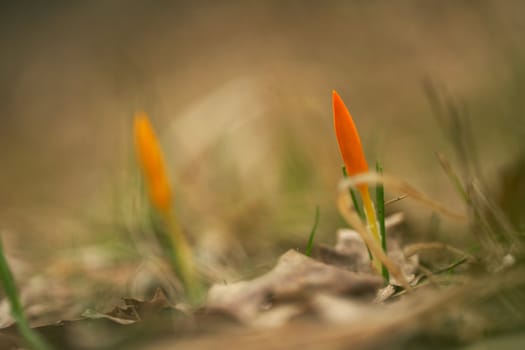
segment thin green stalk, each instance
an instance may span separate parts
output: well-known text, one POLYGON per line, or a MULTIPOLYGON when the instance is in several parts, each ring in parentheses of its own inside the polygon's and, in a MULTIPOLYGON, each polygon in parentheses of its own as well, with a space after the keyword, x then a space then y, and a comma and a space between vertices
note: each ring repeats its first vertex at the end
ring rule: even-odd
MULTIPOLYGON (((358 200, 358 198, 353 188, 350 187, 349 190, 350 195, 355 209, 358 215, 361 219, 361 221, 366 221, 366 217, 365 213, 358 200)), ((342 172, 344 177, 347 178, 348 174, 345 166, 343 164, 342 168, 342 172)), ((372 261, 373 257, 370 250, 367 245, 367 249, 370 261, 372 261)))
MULTIPOLYGON (((376 197, 377 217, 379 224, 379 228, 381 240, 381 245, 384 252, 387 253, 386 227, 385 224, 385 212, 384 191, 384 187, 382 183, 378 183, 376 186, 376 197)), ((382 264, 382 274, 386 284, 388 284, 390 280, 388 269, 382 264)), ((376 165, 376 170, 378 174, 382 174, 382 168, 379 162, 377 160, 376 165)))
MULTIPOLYGON (((358 200, 358 198, 353 188, 349 188, 350 195, 355 209, 359 216, 363 221, 366 220, 365 213, 358 200)), ((342 168, 342 172, 344 177, 347 178, 348 174, 345 166, 343 164, 342 168)))
POLYGON ((183 286, 185 298, 193 306, 199 306, 203 301, 205 296, 203 285, 194 263, 192 250, 181 227, 176 215, 171 212, 160 212, 150 205, 148 214, 150 218, 149 224, 151 225, 156 239, 159 243, 169 262, 173 271, 183 286))
POLYGON ((311 256, 311 253, 313 245, 314 238, 317 230, 319 219, 320 214, 319 207, 317 204, 316 208, 314 225, 313 226, 310 234, 305 253, 307 256, 311 256))
POLYGON ((186 294, 191 304, 195 306, 200 304, 203 300, 204 294, 202 283, 194 265, 193 254, 192 250, 175 215, 171 214, 163 216, 166 229, 165 235, 169 245, 169 249, 168 254, 174 269, 184 286, 186 294))
POLYGON ((4 255, 2 242, 0 238, 0 278, 6 295, 10 304, 12 316, 16 322, 17 327, 20 333, 30 347, 39 350, 49 350, 53 349, 43 338, 30 327, 24 313, 22 305, 19 299, 13 276, 4 255))

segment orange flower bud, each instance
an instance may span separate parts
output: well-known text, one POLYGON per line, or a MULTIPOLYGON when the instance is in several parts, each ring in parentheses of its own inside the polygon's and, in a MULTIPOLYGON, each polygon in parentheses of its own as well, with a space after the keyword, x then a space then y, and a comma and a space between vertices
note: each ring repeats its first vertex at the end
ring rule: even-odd
POLYGON ((366 161, 358 132, 350 113, 338 93, 334 90, 332 93, 334 124, 336 135, 340 151, 348 173, 350 176, 362 173, 368 172, 368 165, 366 161))
MULTIPOLYGON (((332 98, 334 122, 335 131, 339 147, 347 172, 351 176, 368 172, 368 165, 363 150, 358 132, 350 113, 338 93, 334 90, 332 93, 332 98)), ((375 238, 379 242, 380 238, 376 220, 376 215, 374 207, 370 197, 368 186, 367 184, 362 184, 357 186, 362 199, 368 223, 375 238)), ((380 265, 375 264, 378 269, 380 265)))
POLYGON ((148 189, 150 200, 154 207, 162 213, 166 213, 170 211, 172 198, 171 187, 168 178, 163 154, 155 132, 151 124, 147 114, 143 112, 140 112, 135 115, 134 126, 134 133, 136 153, 137 159, 144 176, 146 185, 148 189))

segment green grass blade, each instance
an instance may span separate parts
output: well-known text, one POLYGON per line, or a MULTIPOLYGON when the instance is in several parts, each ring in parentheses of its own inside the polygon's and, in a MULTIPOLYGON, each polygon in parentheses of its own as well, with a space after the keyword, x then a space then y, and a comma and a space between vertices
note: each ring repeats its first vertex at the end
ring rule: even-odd
MULTIPOLYGON (((377 217, 379 224, 379 228, 381 240, 381 245, 384 252, 387 253, 386 227, 385 226, 385 210, 384 191, 384 187, 382 183, 378 183, 376 186, 376 199, 377 217)), ((390 279, 388 270, 383 264, 382 269, 382 274, 386 284, 388 284, 390 279)), ((382 174, 382 168, 379 162, 376 162, 376 169, 377 173, 382 174)))
POLYGON ((150 222, 151 227, 156 239, 162 248, 164 253, 168 259, 173 271, 182 284, 187 301, 193 306, 199 306, 204 300, 205 295, 203 284, 194 264, 193 255, 191 248, 185 237, 185 235, 175 215, 173 214, 167 215, 163 215, 150 206, 149 208, 150 222))
POLYGON ((307 256, 311 256, 311 252, 312 252, 314 238, 317 230, 319 220, 320 212, 319 207, 317 204, 316 208, 314 225, 313 226, 310 234, 309 237, 305 253, 307 256))
POLYGON ((0 279, 11 308, 11 313, 16 323, 19 332, 31 348, 38 350, 50 350, 53 348, 30 327, 24 313, 23 308, 19 299, 16 287, 12 273, 5 258, 1 238, 0 241, 0 279))
MULTIPOLYGON (((359 202, 355 190, 351 188, 349 188, 350 195, 354 206, 356 211, 361 219, 364 221, 366 219, 364 211, 359 202)), ((342 168, 342 172, 344 177, 348 177, 348 174, 345 166, 343 164, 342 168)))
POLYGON ((203 302, 205 297, 202 282, 194 264, 192 248, 191 248, 177 219, 174 215, 170 215, 164 218, 167 230, 166 234, 169 241, 169 257, 177 274, 184 286, 188 299, 193 306, 197 306, 203 302))
MULTIPOLYGON (((357 195, 353 188, 349 188, 349 192, 355 209, 357 213, 363 222, 366 221, 366 218, 364 210, 359 203, 357 195)), ((342 168, 342 172, 344 177, 347 178, 348 174, 345 166, 343 164, 342 168)), ((368 255, 371 262, 373 259, 372 255, 367 245, 367 247, 368 255)))

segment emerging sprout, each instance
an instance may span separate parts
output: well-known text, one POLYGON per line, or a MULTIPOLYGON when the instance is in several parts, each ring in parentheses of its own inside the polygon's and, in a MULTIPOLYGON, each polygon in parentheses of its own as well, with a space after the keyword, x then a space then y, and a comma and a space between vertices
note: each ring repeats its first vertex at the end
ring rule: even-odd
MULTIPOLYGON (((334 122, 335 131, 339 147, 348 175, 352 176, 368 172, 369 168, 365 157, 358 132, 350 113, 338 93, 334 90, 332 93, 332 98, 334 122)), ((368 225, 375 239, 380 243, 381 241, 378 228, 375 209, 369 193, 369 189, 367 184, 360 184, 357 187, 361 196, 365 212, 368 225)), ((380 265, 376 260, 375 267, 380 271, 380 265)))
POLYGON ((135 115, 134 128, 134 135, 137 159, 141 168, 148 191, 151 204, 161 215, 168 233, 166 237, 169 245, 168 250, 169 257, 176 272, 183 284, 187 294, 192 302, 198 302, 201 297, 201 289, 200 282, 193 265, 192 250, 172 210, 172 192, 166 169, 163 153, 154 130, 146 113, 140 112, 135 115))

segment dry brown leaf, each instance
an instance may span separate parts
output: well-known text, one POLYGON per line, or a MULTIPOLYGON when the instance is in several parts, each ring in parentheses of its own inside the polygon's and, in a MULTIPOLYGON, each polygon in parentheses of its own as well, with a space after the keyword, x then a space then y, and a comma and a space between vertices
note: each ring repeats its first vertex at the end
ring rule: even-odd
MULTIPOLYGON (((335 247, 321 246, 320 252, 322 260, 328 263, 342 267, 351 271, 374 273, 371 264, 368 251, 362 237, 357 231, 350 229, 339 229, 337 232, 337 239, 335 247)), ((394 230, 403 220, 403 216, 400 212, 387 218, 386 221, 388 248, 387 256, 395 265, 399 267, 401 275, 410 283, 414 280, 415 274, 419 266, 419 260, 417 254, 410 256, 406 256, 401 248, 402 245, 400 232, 394 230)), ((390 283, 401 284, 393 276, 390 283)))
POLYGON ((143 301, 132 298, 122 298, 123 305, 115 306, 110 312, 102 313, 87 309, 82 315, 84 318, 93 319, 100 319, 102 318, 107 319, 119 324, 126 325, 141 321, 146 315, 161 311, 161 310, 166 309, 181 311, 178 307, 171 304, 162 289, 158 288, 150 301, 143 301))
MULTIPOLYGON (((219 310, 232 315, 243 322, 253 324, 265 312, 276 304, 292 300, 296 301, 307 300, 314 294, 319 292, 335 294, 357 295, 373 295, 381 285, 382 281, 380 277, 367 274, 360 274, 316 261, 293 250, 288 250, 279 260, 276 266, 266 274, 249 281, 243 281, 227 285, 215 284, 209 291, 207 302, 207 308, 211 310, 219 310)), ((297 315, 296 309, 289 311, 288 317, 297 315)))

